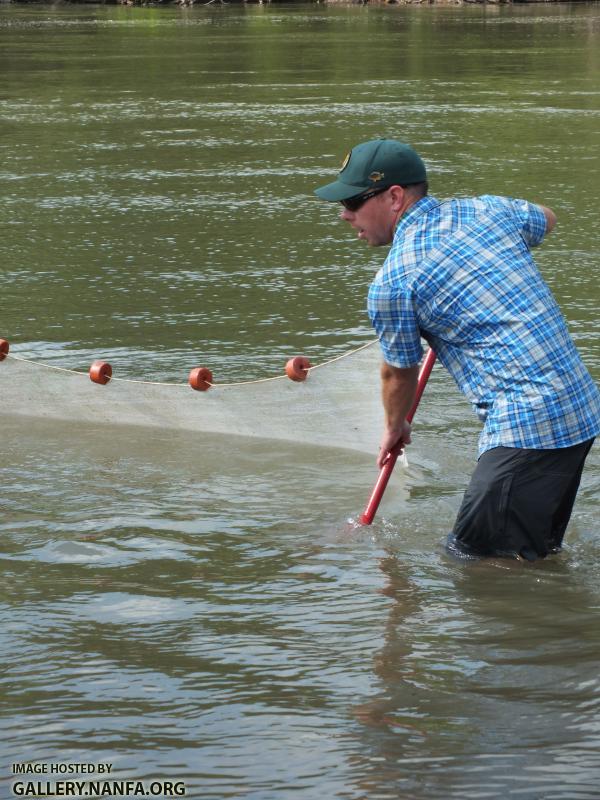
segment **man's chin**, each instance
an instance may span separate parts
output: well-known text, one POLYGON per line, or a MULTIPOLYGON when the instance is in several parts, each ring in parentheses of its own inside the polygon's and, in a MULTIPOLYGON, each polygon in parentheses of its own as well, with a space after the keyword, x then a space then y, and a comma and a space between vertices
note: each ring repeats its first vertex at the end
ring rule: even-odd
POLYGON ((375 247, 387 245, 391 244, 391 240, 387 241, 384 241, 378 238, 368 234, 362 229, 360 229, 357 234, 357 237, 371 247, 375 247))
POLYGON ((372 247, 377 246, 377 242, 370 237, 362 230, 358 232, 358 238, 362 241, 368 245, 372 247))

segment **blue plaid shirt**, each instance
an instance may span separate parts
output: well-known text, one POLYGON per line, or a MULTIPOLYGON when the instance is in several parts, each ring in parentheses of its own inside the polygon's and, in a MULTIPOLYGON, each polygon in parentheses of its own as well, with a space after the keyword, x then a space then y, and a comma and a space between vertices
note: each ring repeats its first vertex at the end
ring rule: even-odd
POLYGON ((418 364, 422 357, 421 336, 428 341, 485 424, 479 441, 479 453, 498 446, 543 449, 567 447, 593 438, 600 430, 600 392, 582 363, 557 304, 532 259, 530 248, 541 243, 547 227, 541 208, 522 200, 490 196, 442 201, 428 196, 415 203, 399 221, 388 257, 369 288, 368 312, 379 338, 385 362, 402 369, 418 364))

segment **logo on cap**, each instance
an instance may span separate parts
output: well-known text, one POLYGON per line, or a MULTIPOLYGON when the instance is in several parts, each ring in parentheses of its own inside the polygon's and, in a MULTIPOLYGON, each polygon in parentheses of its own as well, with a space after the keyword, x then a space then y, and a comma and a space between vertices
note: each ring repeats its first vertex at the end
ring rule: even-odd
POLYGON ((384 178, 384 173, 378 171, 374 171, 368 176, 370 181, 377 182, 384 178))

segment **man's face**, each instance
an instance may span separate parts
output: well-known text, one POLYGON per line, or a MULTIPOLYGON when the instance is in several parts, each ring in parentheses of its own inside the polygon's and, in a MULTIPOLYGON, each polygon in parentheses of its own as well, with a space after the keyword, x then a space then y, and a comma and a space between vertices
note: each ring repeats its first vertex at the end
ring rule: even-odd
POLYGON ((343 207, 339 217, 350 224, 358 233, 358 238, 364 240, 371 246, 379 246, 391 244, 393 238, 395 223, 395 216, 391 206, 392 202, 389 189, 366 200, 355 212, 343 207))

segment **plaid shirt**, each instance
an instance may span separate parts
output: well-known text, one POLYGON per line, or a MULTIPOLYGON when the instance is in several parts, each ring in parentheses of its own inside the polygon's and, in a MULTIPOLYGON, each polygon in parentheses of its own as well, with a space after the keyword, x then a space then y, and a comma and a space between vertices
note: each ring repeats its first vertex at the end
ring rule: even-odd
POLYGON ((422 357, 421 336, 428 341, 485 424, 479 440, 479 454, 498 446, 543 449, 567 447, 593 438, 600 430, 600 392, 582 363, 557 304, 533 261, 529 248, 541 244, 547 225, 541 208, 526 201, 490 196, 441 202, 428 196, 415 203, 399 221, 388 257, 369 288, 368 313, 379 338, 385 362, 402 369, 418 364, 422 357))

